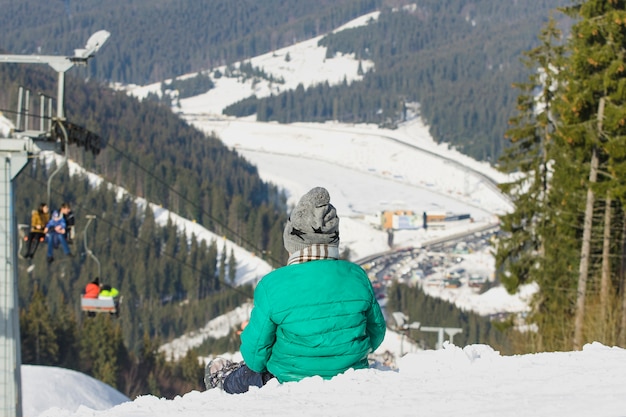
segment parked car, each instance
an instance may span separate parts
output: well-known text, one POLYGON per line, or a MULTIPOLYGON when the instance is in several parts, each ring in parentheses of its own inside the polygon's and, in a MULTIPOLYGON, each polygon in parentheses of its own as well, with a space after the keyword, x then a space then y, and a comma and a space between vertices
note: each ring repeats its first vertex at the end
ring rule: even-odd
POLYGON ((486 278, 483 276, 479 274, 470 274, 468 282, 469 287, 480 287, 486 282, 486 278))

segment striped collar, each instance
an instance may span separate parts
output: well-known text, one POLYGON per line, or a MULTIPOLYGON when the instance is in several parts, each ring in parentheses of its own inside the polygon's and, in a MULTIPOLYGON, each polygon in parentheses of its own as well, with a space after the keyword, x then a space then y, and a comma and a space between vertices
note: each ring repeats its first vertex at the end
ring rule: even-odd
POLYGON ((339 259, 339 251, 337 246, 330 246, 326 244, 314 244, 303 249, 290 254, 287 265, 297 264, 315 260, 328 259, 339 259))

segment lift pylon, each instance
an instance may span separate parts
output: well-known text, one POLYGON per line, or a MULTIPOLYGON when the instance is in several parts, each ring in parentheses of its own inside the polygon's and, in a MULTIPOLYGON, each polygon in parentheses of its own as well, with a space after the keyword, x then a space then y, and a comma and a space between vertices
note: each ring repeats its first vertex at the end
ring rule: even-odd
MULTIPOLYGON (((15 205, 14 180, 27 164, 31 155, 40 152, 36 142, 47 134, 48 132, 23 132, 18 136, 6 139, 0 139, 0 206, 0 314, 2 318, 0 322, 0 415, 7 417, 22 417, 21 374, 21 360, 17 285, 17 260, 18 256, 17 231, 17 219, 14 209, 15 205)), ((86 43, 85 48, 75 50, 74 56, 14 55, 0 55, 0 63, 16 63, 47 64, 58 73, 56 124, 65 123, 64 107, 65 74, 74 64, 85 65, 103 45, 111 34, 106 31, 100 31, 93 34, 86 43)), ((67 132, 63 131, 64 151, 69 143, 67 132)))

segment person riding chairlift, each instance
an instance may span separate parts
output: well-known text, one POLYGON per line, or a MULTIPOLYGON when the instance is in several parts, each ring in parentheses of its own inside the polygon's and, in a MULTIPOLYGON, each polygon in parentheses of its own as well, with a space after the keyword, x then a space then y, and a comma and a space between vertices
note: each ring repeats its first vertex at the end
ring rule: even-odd
POLYGON ((93 281, 87 284, 83 292, 83 298, 92 298, 105 299, 114 298, 119 295, 119 291, 115 288, 107 284, 102 285, 98 276, 93 281))
POLYGON ((54 262, 53 249, 60 244, 65 254, 69 257, 73 257, 74 255, 70 250, 65 239, 66 227, 66 223, 61 213, 55 210, 52 215, 52 217, 47 224, 44 230, 47 236, 48 243, 47 260, 48 264, 54 262))
POLYGON ((83 295, 84 298, 93 298, 95 299, 99 297, 100 291, 101 289, 100 284, 99 277, 96 277, 94 280, 86 285, 83 295))
POLYGON ((119 295, 119 291, 115 288, 109 285, 101 285, 100 294, 99 292, 98 298, 101 299, 115 298, 119 295))
POLYGON ((38 209, 32 211, 31 218, 30 232, 27 238, 28 244, 26 253, 23 257, 27 259, 33 258, 36 251, 39 245, 39 243, 45 241, 45 235, 44 231, 50 217, 48 204, 44 203, 41 203, 38 209))
POLYGON ((66 224, 65 237, 67 244, 73 244, 74 235, 75 217, 73 212, 69 203, 65 202, 60 206, 59 212, 61 213, 66 224))
MULTIPOLYGON (((112 300, 105 302, 107 308, 109 308, 109 303, 114 303, 115 307, 114 311, 106 310, 112 314, 118 315, 116 298, 119 294, 119 291, 115 288, 108 285, 102 285, 98 276, 92 282, 88 283, 83 291, 82 296, 83 299, 112 300)), ((91 309, 93 306, 86 309, 88 317, 95 317, 96 311, 91 309)))

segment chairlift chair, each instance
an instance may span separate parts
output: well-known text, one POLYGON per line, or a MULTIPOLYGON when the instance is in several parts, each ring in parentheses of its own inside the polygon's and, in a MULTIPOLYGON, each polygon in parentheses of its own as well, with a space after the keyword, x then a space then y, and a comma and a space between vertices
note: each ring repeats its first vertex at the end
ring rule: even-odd
POLYGON ((98 298, 86 298, 83 296, 81 296, 81 311, 88 313, 107 313, 118 316, 119 314, 119 305, 122 301, 122 297, 98 298))
MULTIPOLYGON (((119 306, 122 300, 122 296, 114 297, 92 298, 87 298, 81 295, 81 310, 92 316, 96 313, 107 313, 116 315, 119 315, 119 306)), ((98 259, 89 248, 87 244, 87 232, 89 225, 96 217, 95 215, 87 215, 88 222, 83 231, 84 239, 84 245, 86 253, 95 261, 98 266, 98 277, 101 277, 101 266, 98 259)))

